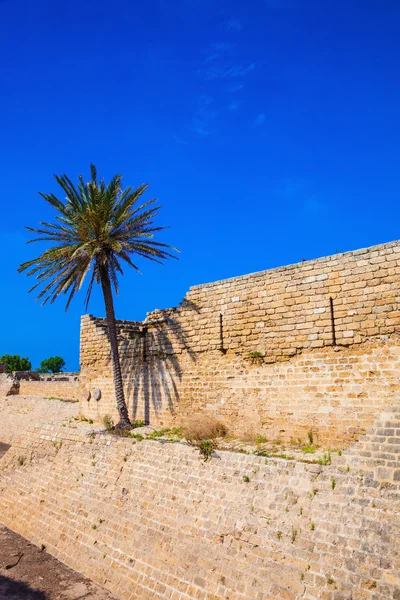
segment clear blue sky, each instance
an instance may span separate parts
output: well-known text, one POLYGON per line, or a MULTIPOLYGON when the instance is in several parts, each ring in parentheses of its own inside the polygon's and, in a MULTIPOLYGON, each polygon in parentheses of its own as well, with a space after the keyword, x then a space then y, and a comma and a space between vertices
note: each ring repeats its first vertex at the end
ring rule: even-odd
MULTIPOLYGON (((182 249, 180 260, 160 266, 139 262, 143 274, 126 273, 116 305, 118 318, 144 319, 146 311, 177 305, 191 285, 216 280, 399 238, 400 84, 400 0, 195 0, 97 1, 0 0, 0 33, 1 239, 0 353, 17 353, 30 358, 35 368, 43 358, 60 353, 71 371, 79 364, 79 316, 84 312, 83 293, 65 314, 62 300, 42 308, 27 291, 31 281, 15 272, 19 263, 39 253, 39 245, 24 245, 28 237, 23 226, 51 219, 52 213, 37 193, 58 191, 52 173, 86 174, 91 161, 106 178, 119 171, 128 185, 150 182, 147 198, 157 196, 163 207, 159 223, 171 225, 162 238, 182 249)), ((102 297, 96 292, 89 312, 104 315, 102 297)))

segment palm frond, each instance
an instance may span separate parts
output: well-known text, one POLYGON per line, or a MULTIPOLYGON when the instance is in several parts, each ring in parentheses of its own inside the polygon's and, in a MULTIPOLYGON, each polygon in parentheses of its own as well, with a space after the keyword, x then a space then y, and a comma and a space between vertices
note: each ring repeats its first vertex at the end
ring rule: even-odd
POLYGON ((60 295, 67 295, 66 310, 76 294, 81 289, 90 272, 89 282, 85 297, 86 307, 90 300, 94 284, 100 282, 105 271, 117 295, 119 288, 119 276, 123 275, 122 262, 139 272, 139 268, 131 257, 135 255, 159 263, 169 258, 175 258, 176 247, 154 240, 154 235, 166 228, 153 223, 161 208, 154 199, 139 203, 141 197, 148 188, 148 184, 142 184, 136 189, 129 187, 122 189, 122 175, 116 174, 107 184, 103 178, 99 181, 96 167, 91 163, 90 168, 91 181, 86 182, 81 174, 75 185, 66 174, 54 177, 66 197, 62 200, 53 194, 39 193, 56 211, 55 222, 41 221, 38 227, 26 227, 34 236, 28 243, 43 242, 52 244, 42 254, 21 264, 18 270, 35 279, 35 283, 29 291, 39 290, 37 298, 44 304, 55 301, 60 295))

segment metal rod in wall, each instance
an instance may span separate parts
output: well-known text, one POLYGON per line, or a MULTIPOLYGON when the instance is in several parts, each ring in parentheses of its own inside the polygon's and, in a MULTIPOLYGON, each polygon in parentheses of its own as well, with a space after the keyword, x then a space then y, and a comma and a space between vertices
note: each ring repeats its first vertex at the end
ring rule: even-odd
POLYGON ((222 353, 226 353, 226 351, 224 348, 223 328, 223 315, 221 312, 219 316, 220 334, 220 350, 222 353))
POLYGON ((335 346, 336 346, 336 339, 335 322, 334 311, 333 300, 331 296, 330 298, 330 311, 331 317, 332 337, 332 345, 335 346))

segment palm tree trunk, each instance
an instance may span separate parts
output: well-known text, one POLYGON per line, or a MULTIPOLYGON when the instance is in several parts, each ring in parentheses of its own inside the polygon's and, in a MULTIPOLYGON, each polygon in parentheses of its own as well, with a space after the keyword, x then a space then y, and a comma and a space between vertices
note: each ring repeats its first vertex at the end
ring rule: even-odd
POLYGON ((105 304, 108 333, 111 351, 111 357, 113 369, 113 375, 117 407, 121 421, 116 425, 120 428, 131 427, 127 406, 125 400, 120 362, 116 324, 112 292, 108 271, 106 267, 100 267, 101 282, 105 304))

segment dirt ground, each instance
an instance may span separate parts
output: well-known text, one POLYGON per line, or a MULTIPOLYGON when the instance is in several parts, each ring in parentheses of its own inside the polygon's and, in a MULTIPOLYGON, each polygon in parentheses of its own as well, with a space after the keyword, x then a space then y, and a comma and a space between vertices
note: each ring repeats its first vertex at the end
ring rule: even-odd
POLYGON ((116 600, 115 597, 86 578, 66 566, 19 535, 0 525, 0 599, 15 600, 116 600))

